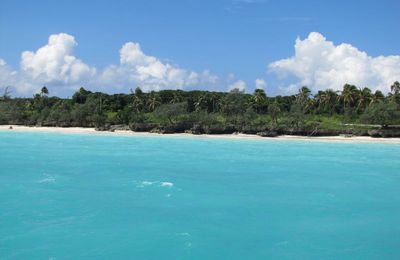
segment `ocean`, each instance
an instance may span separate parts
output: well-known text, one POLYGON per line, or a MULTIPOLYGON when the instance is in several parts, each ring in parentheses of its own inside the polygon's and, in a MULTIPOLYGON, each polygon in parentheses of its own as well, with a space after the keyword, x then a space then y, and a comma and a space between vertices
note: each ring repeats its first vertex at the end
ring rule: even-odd
POLYGON ((167 136, 118 136, 0 131, 0 259, 238 259, 400 259, 400 145, 391 144, 280 140, 236 140, 167 136))

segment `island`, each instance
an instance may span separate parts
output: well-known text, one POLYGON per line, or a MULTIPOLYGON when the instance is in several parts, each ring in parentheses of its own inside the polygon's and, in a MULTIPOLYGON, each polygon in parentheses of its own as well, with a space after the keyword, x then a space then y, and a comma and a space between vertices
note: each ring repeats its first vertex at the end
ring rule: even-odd
POLYGON ((137 132, 147 132, 164 134, 181 133, 217 135, 238 133, 266 137, 274 137, 282 135, 307 136, 343 136, 400 137, 400 83, 396 81, 391 86, 391 92, 385 94, 378 90, 373 92, 368 88, 361 88, 345 83, 341 92, 330 89, 313 93, 305 85, 294 95, 269 97, 263 89, 256 89, 251 95, 235 88, 229 92, 216 92, 200 90, 185 91, 181 90, 164 90, 145 93, 138 87, 127 94, 110 94, 89 91, 82 87, 73 94, 72 98, 62 98, 50 95, 47 86, 42 87, 40 92, 30 98, 12 97, 10 89, 6 87, 0 99, 0 124, 47 127, 73 127, 94 128, 99 131, 131 130, 137 132))

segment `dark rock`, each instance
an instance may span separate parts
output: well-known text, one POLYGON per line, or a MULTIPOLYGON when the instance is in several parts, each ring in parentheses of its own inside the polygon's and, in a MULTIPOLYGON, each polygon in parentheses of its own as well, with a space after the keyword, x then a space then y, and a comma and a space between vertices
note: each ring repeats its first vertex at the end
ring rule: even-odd
POLYGON ((197 135, 204 134, 204 130, 202 126, 198 124, 195 124, 191 129, 187 130, 187 132, 192 134, 197 135))
POLYGON ((227 126, 221 125, 209 125, 211 126, 207 126, 203 127, 205 133, 208 134, 232 134, 237 131, 236 127, 232 125, 225 125, 227 126))
POLYGON ((400 128, 383 128, 381 129, 373 130, 369 130, 368 133, 371 137, 375 137, 377 138, 381 137, 386 138, 400 137, 400 128))
POLYGON ((246 134, 258 134, 256 133, 267 131, 266 127, 264 126, 243 126, 242 128, 241 126, 240 132, 246 134))
POLYGON ((109 126, 109 131, 113 132, 117 130, 122 131, 126 131, 130 130, 130 127, 127 125, 113 125, 109 126))
POLYGON ((256 133, 258 136, 265 137, 277 137, 279 135, 278 132, 271 130, 267 131, 264 131, 256 133))
POLYGON ((147 123, 134 123, 129 126, 129 127, 132 131, 139 132, 149 132, 153 129, 159 126, 157 125, 159 124, 147 123))
POLYGON ((107 126, 99 126, 94 129, 97 131, 108 131, 111 129, 107 126))

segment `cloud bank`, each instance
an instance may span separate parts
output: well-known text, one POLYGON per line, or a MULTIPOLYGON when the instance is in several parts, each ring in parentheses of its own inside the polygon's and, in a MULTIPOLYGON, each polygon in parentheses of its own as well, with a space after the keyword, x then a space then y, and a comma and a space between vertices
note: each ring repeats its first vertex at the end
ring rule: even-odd
POLYGON ((155 57, 147 55, 143 52, 139 43, 129 42, 123 45, 119 52, 120 58, 119 64, 108 66, 101 70, 91 66, 74 56, 73 52, 77 44, 73 36, 65 33, 50 35, 47 44, 34 51, 24 51, 21 55, 20 70, 12 70, 3 59, 0 59, 0 89, 10 85, 18 94, 27 95, 37 92, 44 85, 51 86, 56 93, 76 89, 83 85, 111 92, 117 90, 126 91, 139 85, 144 91, 167 89, 172 89, 200 86, 215 86, 218 78, 207 70, 200 72, 186 70, 162 61, 155 57))
POLYGON ((390 91, 390 85, 400 77, 400 56, 384 56, 372 57, 353 46, 345 43, 336 46, 333 42, 327 40, 323 35, 317 32, 312 32, 306 39, 302 40, 298 38, 294 47, 295 51, 295 55, 289 58, 276 61, 268 65, 268 70, 277 73, 280 78, 294 77, 298 79, 296 83, 289 86, 289 90, 298 88, 304 85, 308 86, 315 91, 327 89, 341 90, 345 83, 353 84, 359 87, 368 87, 374 90, 380 90, 386 93, 390 91))
POLYGON ((144 91, 165 89, 166 88, 181 89, 188 86, 194 86, 202 84, 214 84, 219 79, 214 75, 212 75, 208 70, 200 73, 186 70, 172 65, 168 63, 164 63, 155 57, 144 54, 139 43, 127 42, 120 50, 120 64, 116 65, 111 65, 105 68, 103 72, 99 76, 99 80, 106 85, 112 85, 118 82, 120 86, 123 84, 131 86, 135 84, 139 85, 144 91))
MULTIPOLYGON (((200 72, 185 69, 145 53, 138 42, 127 42, 119 49, 119 63, 110 65, 99 69, 86 63, 74 55, 74 50, 78 44, 73 36, 65 33, 50 35, 47 43, 35 51, 24 51, 21 55, 20 67, 15 70, 8 65, 5 60, 0 59, 0 89, 11 86, 14 95, 28 96, 39 91, 43 85, 49 86, 52 94, 61 95, 69 94, 83 85, 92 90, 99 90, 107 92, 126 92, 131 88, 140 87, 145 91, 168 89, 203 89, 224 91, 236 88, 246 91, 247 83, 231 74, 226 79, 221 79, 207 70, 200 72)), ((268 70, 278 75, 282 82, 288 82, 286 87, 279 90, 283 93, 292 93, 297 91, 301 86, 306 85, 315 91, 327 89, 341 90, 345 83, 353 84, 359 87, 369 87, 374 90, 380 90, 386 93, 390 91, 390 85, 395 81, 400 80, 400 56, 383 56, 373 57, 351 45, 345 43, 336 45, 317 32, 311 32, 305 40, 297 39, 294 46, 295 52, 294 56, 273 62, 268 65, 268 70)), ((259 78, 254 81, 254 87, 265 89, 267 85, 264 79, 259 78)))

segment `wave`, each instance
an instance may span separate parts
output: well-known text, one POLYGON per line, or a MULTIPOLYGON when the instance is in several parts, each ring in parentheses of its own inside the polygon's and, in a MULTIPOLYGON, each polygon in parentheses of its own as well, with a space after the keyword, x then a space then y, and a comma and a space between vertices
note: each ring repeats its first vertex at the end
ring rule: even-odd
POLYGON ((174 184, 171 182, 161 182, 161 186, 164 187, 173 187, 174 184))
POLYGON ((44 174, 45 178, 42 179, 37 182, 39 183, 52 183, 56 181, 56 178, 48 174, 44 174))
POLYGON ((169 188, 174 186, 174 183, 165 181, 142 181, 137 184, 137 187, 143 188, 143 187, 155 185, 162 187, 169 187, 169 188))

